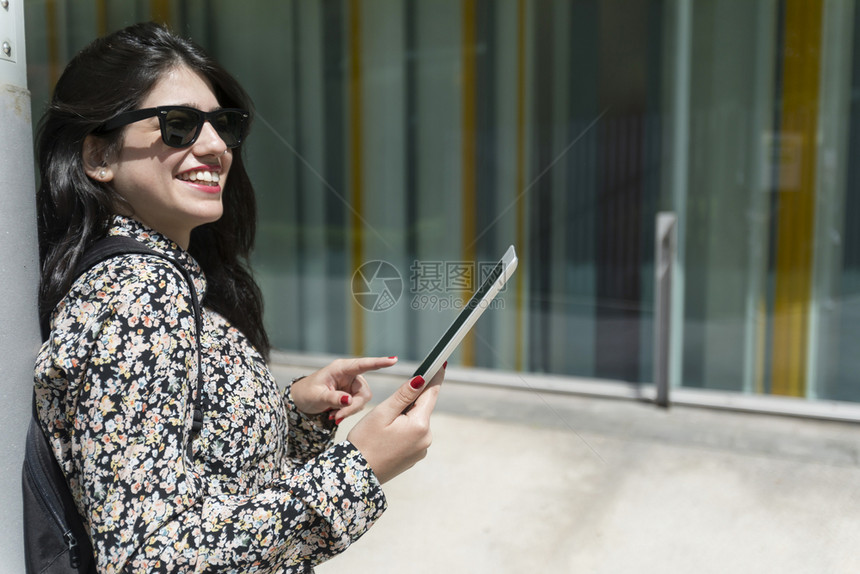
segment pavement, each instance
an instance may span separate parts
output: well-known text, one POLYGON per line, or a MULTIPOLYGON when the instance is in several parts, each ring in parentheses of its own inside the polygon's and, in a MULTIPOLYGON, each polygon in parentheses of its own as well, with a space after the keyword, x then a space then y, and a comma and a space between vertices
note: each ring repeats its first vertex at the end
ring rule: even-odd
MULTIPOLYGON (((449 369, 432 422, 434 441, 426 459, 385 485, 389 508, 379 521, 344 553, 317 567, 317 573, 497 574, 516 573, 860 573, 860 424, 686 407, 662 409, 643 401, 609 399, 458 383, 457 369, 449 369)), ((368 377, 376 400, 391 393, 404 378, 375 374, 368 377)), ((272 369, 282 381, 309 369, 280 364, 272 369)), ((346 419, 337 438, 344 438, 354 420, 346 419)))

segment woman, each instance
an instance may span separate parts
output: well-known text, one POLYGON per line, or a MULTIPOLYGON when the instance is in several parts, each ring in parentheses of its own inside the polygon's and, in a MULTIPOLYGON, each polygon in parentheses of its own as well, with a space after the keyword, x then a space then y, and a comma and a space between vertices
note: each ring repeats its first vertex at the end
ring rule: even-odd
POLYGON ((253 191, 239 151, 252 115, 248 98, 235 80, 193 44, 154 24, 138 24, 93 42, 70 62, 59 81, 38 135, 38 150, 42 181, 38 196, 41 263, 40 309, 51 329, 37 359, 35 378, 38 413, 89 532, 99 572, 211 571, 260 572, 301 572, 341 551, 365 532, 386 507, 380 485, 422 459, 429 445, 429 419, 442 377, 427 384, 416 376, 357 423, 344 442, 332 445, 336 424, 365 407, 371 395, 363 373, 395 364, 396 358, 341 359, 279 391, 265 363, 270 344, 263 326, 261 295, 245 264, 254 239, 255 211, 253 191), (96 265, 77 278, 74 270, 85 249, 105 235, 126 235, 180 263, 189 271, 205 308, 200 351, 204 385, 202 430, 191 433, 190 387, 197 379, 197 348, 189 285, 167 259, 149 255, 121 255, 96 265))

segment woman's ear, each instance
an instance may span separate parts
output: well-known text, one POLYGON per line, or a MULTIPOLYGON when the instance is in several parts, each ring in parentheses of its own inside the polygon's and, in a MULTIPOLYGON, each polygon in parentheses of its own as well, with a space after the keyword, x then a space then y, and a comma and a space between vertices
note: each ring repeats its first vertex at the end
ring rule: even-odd
POLYGON ((114 175, 113 171, 107 161, 107 149, 103 141, 96 136, 91 134, 86 136, 83 145, 83 161, 85 173, 92 179, 101 183, 106 183, 112 180, 114 175))

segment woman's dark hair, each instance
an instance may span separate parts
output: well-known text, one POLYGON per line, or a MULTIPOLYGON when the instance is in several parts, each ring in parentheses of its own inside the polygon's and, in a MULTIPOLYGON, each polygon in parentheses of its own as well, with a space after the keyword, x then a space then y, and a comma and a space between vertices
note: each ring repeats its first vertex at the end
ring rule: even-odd
MULTIPOLYGON (((71 286, 76 265, 86 248, 105 235, 121 198, 109 186, 89 179, 84 168, 84 140, 105 122, 126 111, 136 109, 162 76, 178 66, 185 66, 199 73, 208 80, 220 105, 253 111, 250 99, 235 79, 192 42, 175 35, 163 26, 153 23, 140 23, 93 41, 71 60, 57 83, 50 106, 40 122, 37 139, 37 151, 41 180, 37 200, 41 277, 39 297, 40 318, 44 322, 71 286)), ((269 343, 262 319, 262 295, 249 270, 248 258, 254 243, 256 223, 256 204, 252 185, 244 167, 241 148, 236 148, 223 196, 224 210, 220 220, 193 229, 188 251, 197 260, 207 277, 208 288, 204 304, 223 315, 247 336, 261 354, 268 356, 269 343)), ((106 154, 116 153, 121 147, 122 129, 99 135, 106 154)))

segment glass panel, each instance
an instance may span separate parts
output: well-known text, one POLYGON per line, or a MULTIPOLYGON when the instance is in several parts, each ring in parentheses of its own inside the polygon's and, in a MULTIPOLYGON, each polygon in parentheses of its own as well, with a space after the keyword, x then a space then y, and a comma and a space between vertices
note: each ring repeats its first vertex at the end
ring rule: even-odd
POLYGON ((765 304, 771 220, 772 183, 767 150, 773 145, 774 101, 774 54, 777 11, 774 2, 722 2, 697 2, 693 10, 691 42, 689 176, 686 193, 685 281, 683 385, 694 387, 750 391, 762 389, 761 351, 762 308, 765 304), (744 353, 747 348, 757 349, 752 353, 744 353))
POLYGON ((860 180, 856 161, 852 161, 860 151, 860 110, 857 105, 860 89, 860 38, 856 32, 860 23, 860 13, 852 2, 837 2, 826 5, 823 28, 825 62, 822 77, 822 103, 820 111, 821 139, 818 168, 818 191, 820 199, 817 203, 814 291, 814 321, 810 331, 813 338, 809 397, 826 399, 860 401, 860 388, 855 382, 860 369, 860 356, 856 351, 860 322, 860 256, 860 226, 850 217, 860 209, 860 195, 857 191, 860 180))
POLYGON ((521 266, 493 310, 485 315, 453 360, 465 365, 642 383, 652 381, 654 221, 658 210, 676 210, 680 220, 674 384, 698 388, 858 401, 856 333, 860 319, 860 232, 849 216, 858 211, 858 172, 849 159, 860 153, 858 12, 852 2, 813 0, 702 0, 495 0, 310 0, 237 2, 196 0, 171 1, 28 1, 26 18, 29 80, 37 118, 62 67, 91 38, 139 20, 159 17, 200 43, 240 79, 256 103, 257 118, 244 152, 259 195, 260 229, 253 263, 267 301, 266 321, 276 348, 315 353, 392 355, 418 361, 452 319, 485 267, 515 243, 521 266))

